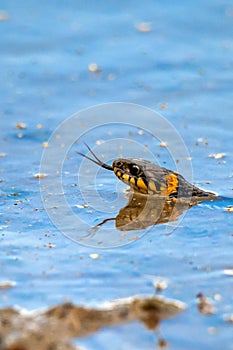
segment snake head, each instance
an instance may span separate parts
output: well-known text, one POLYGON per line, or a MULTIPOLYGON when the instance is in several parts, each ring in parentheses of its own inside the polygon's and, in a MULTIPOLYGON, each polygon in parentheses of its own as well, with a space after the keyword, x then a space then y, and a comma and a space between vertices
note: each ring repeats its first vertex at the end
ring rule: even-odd
POLYGON ((149 193, 148 184, 148 180, 146 175, 142 167, 137 163, 141 163, 133 159, 117 159, 112 163, 113 170, 115 174, 118 178, 119 179, 128 185, 135 191, 140 193, 147 194, 149 193))

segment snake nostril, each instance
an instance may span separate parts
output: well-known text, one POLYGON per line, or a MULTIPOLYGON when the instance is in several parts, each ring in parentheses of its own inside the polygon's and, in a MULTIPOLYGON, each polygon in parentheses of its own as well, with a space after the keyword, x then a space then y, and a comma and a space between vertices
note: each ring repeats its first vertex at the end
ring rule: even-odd
POLYGON ((122 166, 122 162, 120 161, 116 161, 115 164, 115 166, 120 167, 122 166))

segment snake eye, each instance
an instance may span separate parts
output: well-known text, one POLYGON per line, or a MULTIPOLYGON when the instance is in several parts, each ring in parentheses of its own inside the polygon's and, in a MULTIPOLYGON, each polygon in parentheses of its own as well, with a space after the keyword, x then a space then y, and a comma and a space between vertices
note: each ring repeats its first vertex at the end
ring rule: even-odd
POLYGON ((140 174, 141 170, 139 166, 134 164, 133 164, 130 169, 131 174, 136 176, 140 174))

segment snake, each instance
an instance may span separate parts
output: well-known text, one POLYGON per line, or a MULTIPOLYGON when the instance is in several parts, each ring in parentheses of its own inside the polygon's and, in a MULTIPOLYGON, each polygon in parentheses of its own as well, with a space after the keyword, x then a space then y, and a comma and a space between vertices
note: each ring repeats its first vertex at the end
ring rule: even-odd
POLYGON ((182 175, 177 172, 153 163, 147 160, 136 158, 120 158, 113 161, 112 165, 108 165, 100 160, 86 143, 84 144, 94 158, 94 159, 83 153, 77 152, 81 156, 95 163, 99 166, 103 168, 114 172, 118 179, 130 186, 130 189, 137 193, 148 195, 153 195, 168 198, 198 198, 202 200, 211 200, 218 199, 217 194, 203 190, 189 183, 182 175))

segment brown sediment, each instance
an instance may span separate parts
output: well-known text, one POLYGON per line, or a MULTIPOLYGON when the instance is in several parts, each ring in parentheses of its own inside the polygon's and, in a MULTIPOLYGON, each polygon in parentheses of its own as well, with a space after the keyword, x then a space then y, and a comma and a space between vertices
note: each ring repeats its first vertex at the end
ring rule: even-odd
POLYGON ((24 310, 13 308, 0 309, 0 350, 64 350, 78 350, 78 347, 74 346, 71 341, 73 337, 84 337, 94 333, 103 327, 114 326, 136 320, 140 321, 150 330, 154 330, 163 319, 171 318, 185 309, 185 305, 181 301, 167 300, 159 296, 154 297, 122 299, 114 302, 109 303, 100 308, 90 308, 81 306, 77 306, 71 303, 66 303, 52 307, 46 310, 40 310, 31 312, 24 310))

